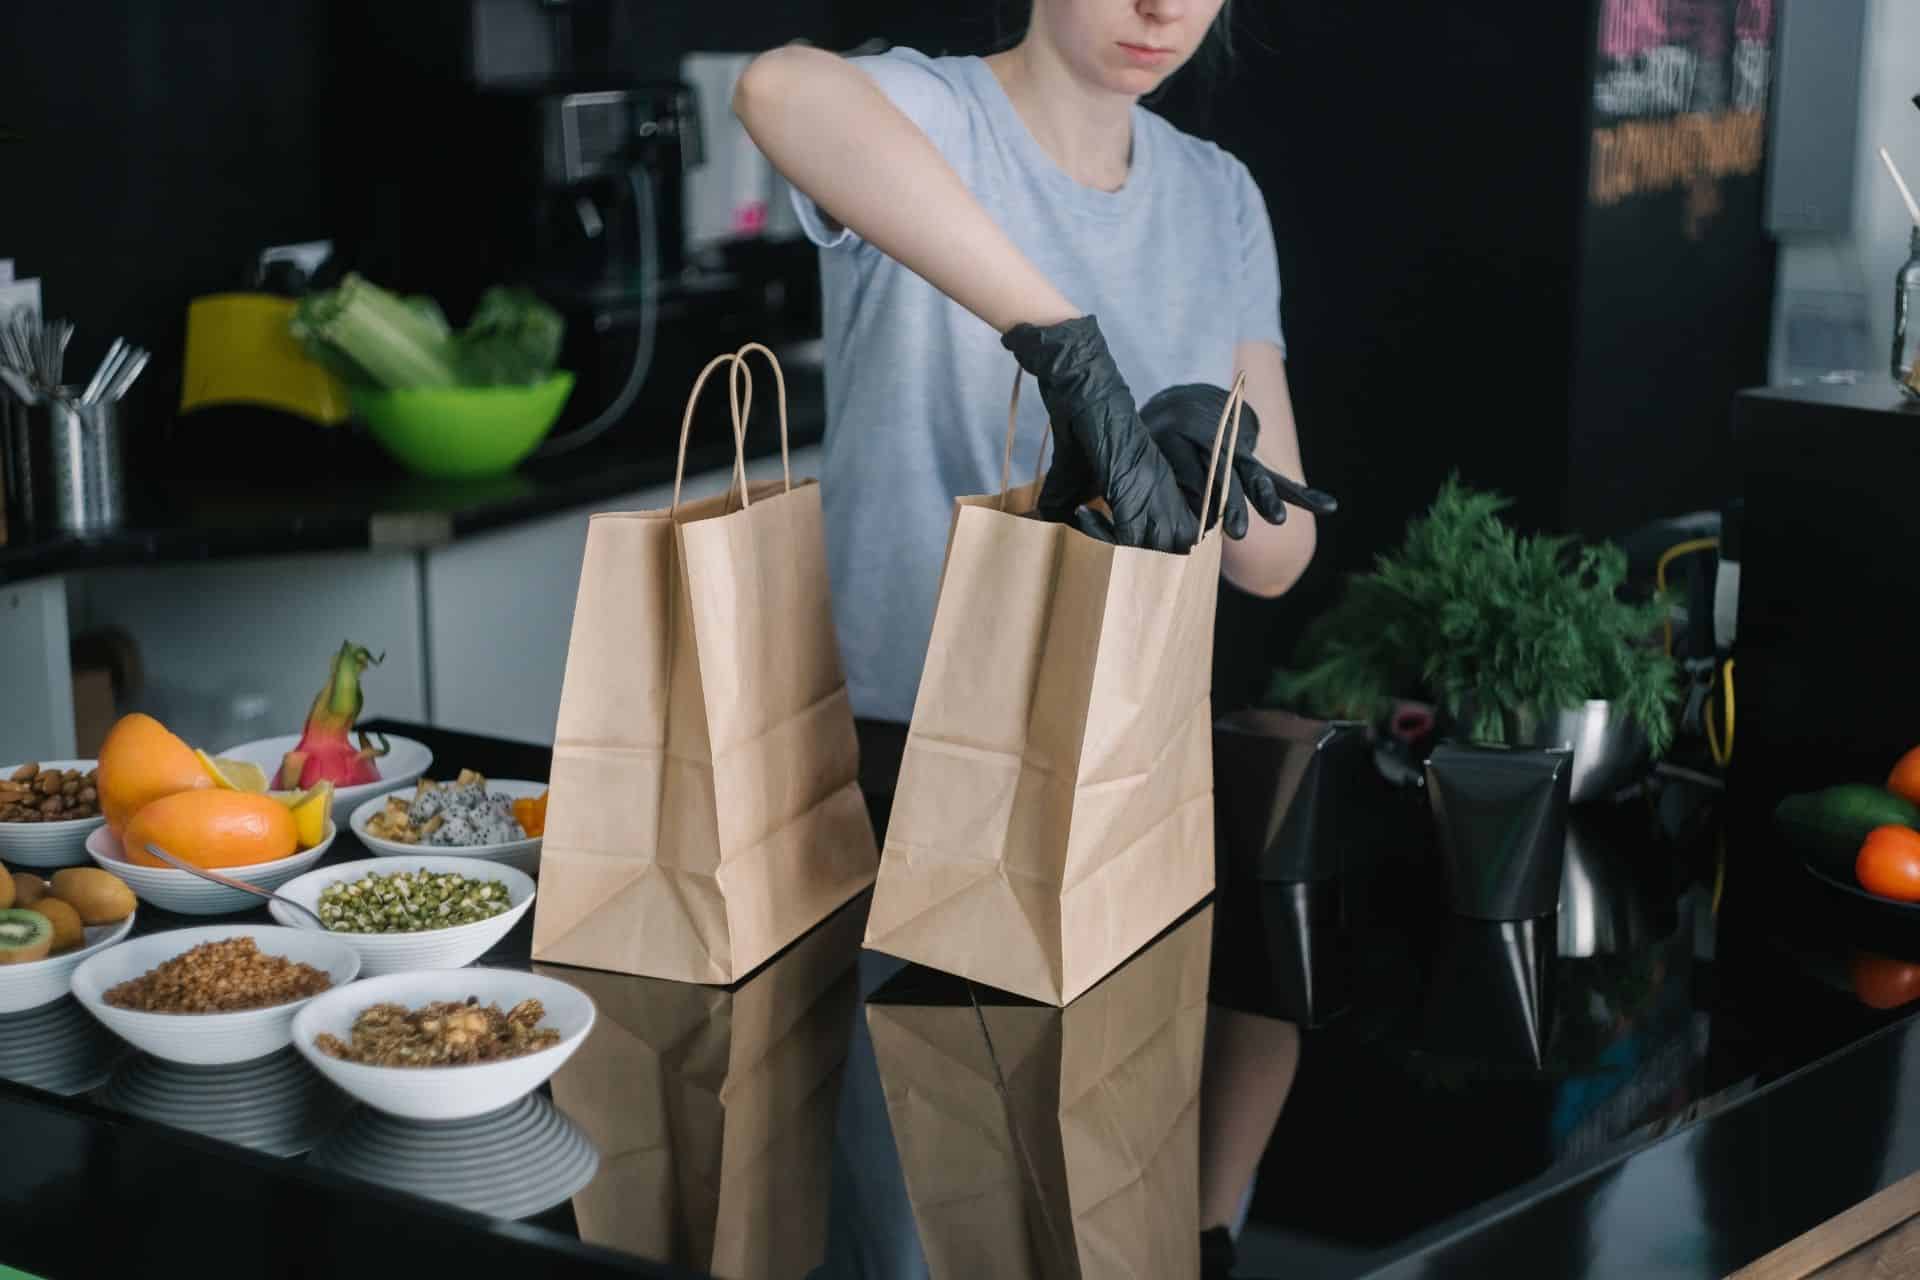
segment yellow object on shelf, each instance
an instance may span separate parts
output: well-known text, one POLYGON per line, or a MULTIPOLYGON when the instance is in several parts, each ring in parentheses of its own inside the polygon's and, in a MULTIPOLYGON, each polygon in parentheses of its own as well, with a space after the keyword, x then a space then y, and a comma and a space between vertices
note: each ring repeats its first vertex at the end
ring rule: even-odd
POLYGON ((181 412, 217 405, 250 404, 281 410, 329 427, 345 421, 351 413, 346 388, 329 372, 306 356, 289 332, 289 321, 296 305, 293 299, 258 293, 222 293, 193 299, 188 306, 181 412))

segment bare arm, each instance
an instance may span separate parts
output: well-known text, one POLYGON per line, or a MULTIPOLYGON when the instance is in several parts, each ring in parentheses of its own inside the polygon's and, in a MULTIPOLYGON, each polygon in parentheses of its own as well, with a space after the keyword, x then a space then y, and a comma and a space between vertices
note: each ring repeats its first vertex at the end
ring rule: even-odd
MULTIPOLYGON (((1315 517, 1305 510, 1289 506, 1285 523, 1272 526, 1255 514, 1243 539, 1227 541, 1223 558, 1223 574, 1237 589, 1268 598, 1281 595, 1295 584, 1311 562, 1318 541, 1315 517)), ((1258 416, 1261 429, 1254 456, 1271 470, 1305 484, 1283 355, 1278 347, 1268 342, 1249 342, 1236 347, 1235 367, 1246 374, 1247 400, 1258 416)))
POLYGON ((1082 314, 1025 257, 970 192, 925 134, 857 66, 822 50, 791 45, 762 55, 751 63, 736 87, 732 108, 758 147, 787 179, 835 219, 1003 334, 1021 322, 1047 326, 1082 314))

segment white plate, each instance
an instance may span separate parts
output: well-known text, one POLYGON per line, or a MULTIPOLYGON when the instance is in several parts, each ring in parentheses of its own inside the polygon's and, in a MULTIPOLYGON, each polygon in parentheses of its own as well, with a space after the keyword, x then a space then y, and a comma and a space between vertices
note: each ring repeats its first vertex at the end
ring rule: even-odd
MULTIPOLYGON (((394 735, 384 735, 390 746, 389 753, 373 762, 381 776, 380 781, 335 789, 332 817, 337 825, 346 825, 350 814, 368 798, 411 785, 425 773, 433 759, 432 750, 418 741, 394 735)), ((261 767, 267 774, 270 785, 274 785, 283 757, 299 743, 301 734, 290 734, 235 746, 216 753, 220 757, 248 761, 261 767)))
MULTIPOLYGON (((362 803, 352 813, 349 824, 354 835, 377 857, 414 856, 422 853, 483 859, 513 867, 531 876, 537 874, 542 840, 539 836, 515 841, 474 846, 442 846, 412 845, 381 838, 368 833, 367 823, 382 810, 393 795, 383 795, 362 803)), ((519 779, 488 779, 486 788, 489 793, 498 792, 516 799, 537 797, 548 790, 548 783, 519 779)), ((417 787, 407 789, 403 796, 409 803, 417 793, 417 787)))
MULTIPOLYGON (((154 867, 128 862, 119 838, 103 826, 87 838, 86 851, 96 864, 126 881, 140 899, 161 908, 185 915, 220 915, 255 909, 266 904, 263 899, 242 890, 231 889, 174 867, 154 867)), ((326 852, 337 834, 337 827, 329 822, 320 844, 286 858, 263 863, 215 869, 224 876, 272 891, 314 865, 326 852)))
POLYGON ((124 940, 133 927, 136 911, 118 923, 86 927, 84 947, 23 964, 0 965, 0 1013, 17 1013, 52 1002, 69 993, 73 971, 85 960, 124 940))
MULTIPOLYGON (((360 954, 364 979, 404 971, 460 968, 479 958, 509 932, 527 912, 536 894, 533 878, 506 864, 465 857, 416 852, 403 860, 373 859, 335 864, 306 873, 279 887, 277 894, 317 912, 320 895, 331 884, 358 880, 371 872, 384 875, 424 869, 434 873, 453 873, 480 880, 497 880, 508 888, 509 910, 482 921, 429 931, 389 934, 330 932, 326 935, 348 943, 360 954)), ((282 925, 320 932, 311 920, 276 901, 267 905, 271 916, 282 925)))
POLYGON ((556 979, 514 970, 483 968, 400 973, 374 978, 320 995, 300 1009, 293 1026, 294 1045, 319 1071, 362 1102, 390 1114, 421 1120, 447 1120, 487 1114, 519 1100, 548 1079, 582 1045, 596 1018, 593 1002, 575 987, 556 979), (546 1012, 541 1024, 560 1032, 559 1044, 531 1054, 495 1062, 443 1067, 381 1067, 349 1062, 327 1055, 316 1046, 315 1038, 324 1032, 349 1042, 354 1018, 373 1005, 392 1001, 411 1010, 436 1001, 463 1001, 470 997, 505 1010, 528 998, 540 999, 546 1012))
POLYGON ((261 1009, 219 1013, 161 1013, 119 1008, 106 1004, 104 993, 121 982, 134 979, 201 943, 243 936, 253 937, 262 953, 309 964, 328 973, 334 989, 322 995, 337 995, 359 974, 359 955, 345 944, 317 932, 258 925, 211 925, 159 932, 104 951, 84 961, 72 975, 73 996, 97 1019, 136 1047, 168 1061, 199 1064, 235 1063, 260 1058, 288 1045, 296 1015, 318 996, 261 1009))
MULTIPOLYGON (((104 825, 104 816, 40 823, 0 822, 0 859, 17 866, 41 868, 86 865, 85 841, 90 833, 104 825)), ((69 759, 38 761, 44 769, 91 771, 98 761, 69 759)), ((9 778, 20 765, 0 765, 0 779, 9 778)))

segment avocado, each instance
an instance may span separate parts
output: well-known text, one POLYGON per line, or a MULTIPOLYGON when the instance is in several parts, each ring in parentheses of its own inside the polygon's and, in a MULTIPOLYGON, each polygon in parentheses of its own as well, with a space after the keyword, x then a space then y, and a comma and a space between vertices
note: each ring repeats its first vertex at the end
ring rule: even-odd
POLYGON ((1869 832, 1882 825, 1920 826, 1920 807, 1875 785, 1849 783, 1785 797, 1774 810, 1775 827, 1792 846, 1815 861, 1830 874, 1851 882, 1858 850, 1869 832))

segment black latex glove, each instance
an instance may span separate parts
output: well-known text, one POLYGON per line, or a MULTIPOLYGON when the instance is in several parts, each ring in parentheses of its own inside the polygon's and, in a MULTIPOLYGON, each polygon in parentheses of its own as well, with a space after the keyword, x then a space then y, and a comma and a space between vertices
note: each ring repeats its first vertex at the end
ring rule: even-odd
POLYGON ((1199 523, 1180 490, 1169 462, 1150 436, 1092 315, 1049 326, 1018 325, 1005 334, 1003 344, 1038 384, 1054 432, 1054 461, 1043 484, 1037 507, 1043 518, 1074 523, 1093 537, 1163 551, 1186 551, 1198 539, 1199 523), (1111 521, 1082 505, 1102 497, 1113 514, 1111 521))
MULTIPOLYGON (((1203 526, 1218 501, 1220 479, 1216 479, 1211 503, 1203 503, 1202 496, 1215 435, 1230 392, 1210 384, 1184 384, 1166 389, 1153 397, 1139 412, 1153 440, 1169 461, 1179 488, 1203 526)), ((1244 403, 1231 466, 1222 467, 1229 487, 1223 526, 1229 538, 1243 538, 1249 526, 1248 503, 1269 523, 1283 523, 1288 503, 1320 515, 1331 515, 1338 507, 1331 494, 1298 484, 1268 469, 1253 456, 1261 425, 1252 406, 1244 403)))

